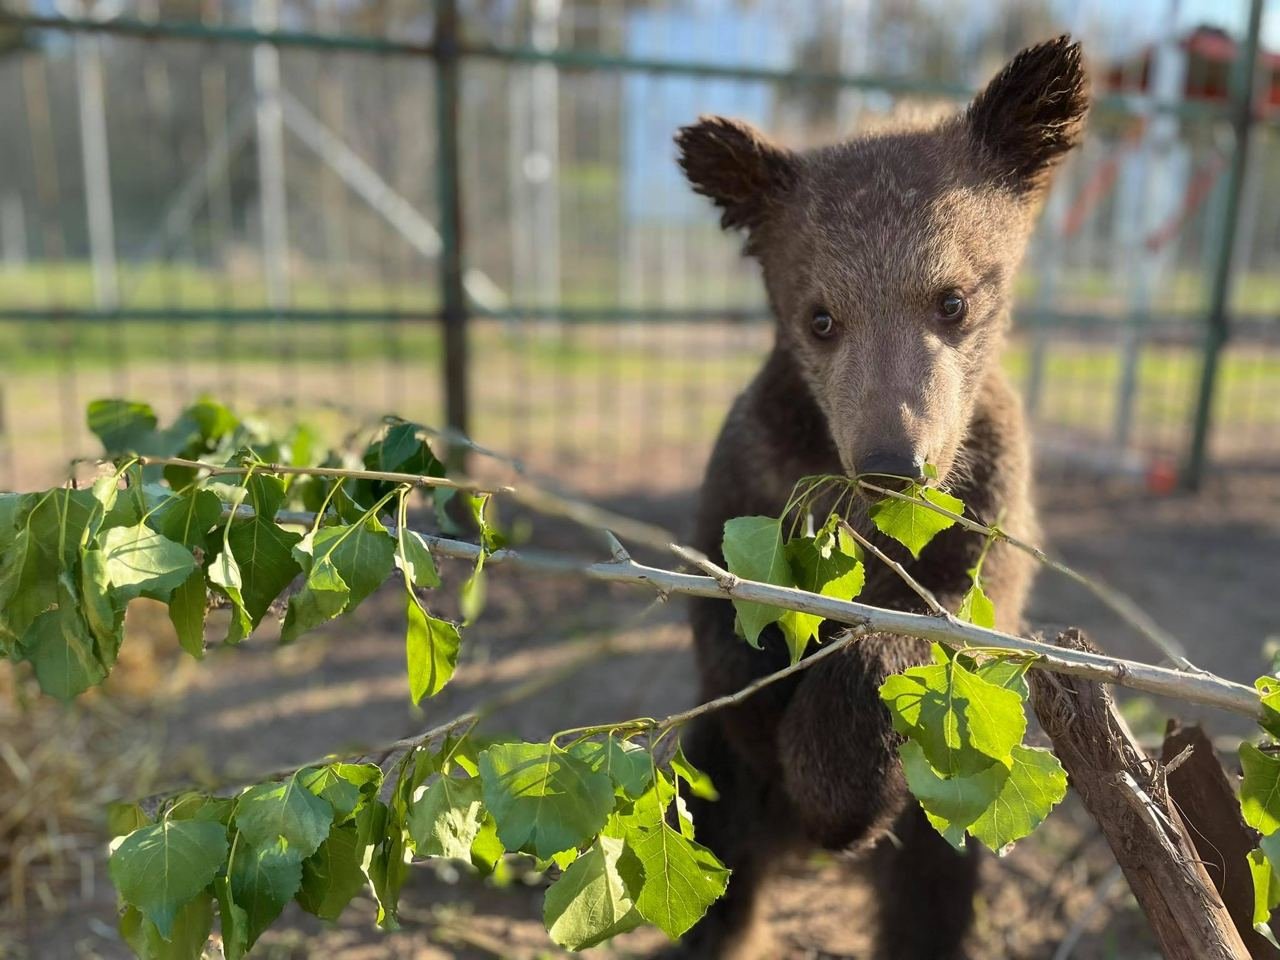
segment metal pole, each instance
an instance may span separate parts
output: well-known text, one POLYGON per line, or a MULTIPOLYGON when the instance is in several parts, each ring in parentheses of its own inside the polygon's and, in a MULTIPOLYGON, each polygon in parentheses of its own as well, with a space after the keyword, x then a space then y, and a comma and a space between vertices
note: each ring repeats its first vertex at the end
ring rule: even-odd
POLYGON ((104 82, 100 38, 86 35, 75 40, 75 56, 78 88, 82 162, 89 229, 89 242, 96 304, 100 309, 111 310, 118 306, 119 298, 112 201, 104 99, 104 82))
POLYGON ((1197 396, 1192 439, 1183 471, 1182 483, 1185 489, 1197 490, 1203 481, 1207 458, 1207 445, 1212 417, 1212 408, 1221 353, 1229 337, 1229 315, 1233 258, 1254 113, 1257 59, 1263 0, 1252 0, 1246 35, 1232 74, 1232 121, 1235 133, 1235 142, 1226 184, 1226 201, 1221 222, 1219 251, 1212 279, 1203 363, 1197 396))
MULTIPOLYGON (((268 304, 274 312, 284 310, 289 303, 287 206, 284 167, 284 133, 280 101, 281 81, 279 50, 270 44, 260 43, 253 49, 253 75, 256 98, 257 155, 260 192, 263 256, 268 304)), ((255 28, 265 31, 276 29, 279 12, 277 0, 257 0, 254 9, 255 28)))
MULTIPOLYGON (((459 22, 457 0, 438 0, 435 36, 436 74, 437 163, 441 252, 440 266, 446 423, 449 427, 466 435, 469 431, 467 305, 463 279, 463 235, 459 151, 459 22)), ((449 465, 456 467, 465 467, 466 447, 462 444, 450 444, 449 465)))

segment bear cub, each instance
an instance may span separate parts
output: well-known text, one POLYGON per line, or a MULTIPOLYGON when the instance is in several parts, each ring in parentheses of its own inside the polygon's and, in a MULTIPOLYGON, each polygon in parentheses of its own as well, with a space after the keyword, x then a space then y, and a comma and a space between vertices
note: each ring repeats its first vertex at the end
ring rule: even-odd
MULTIPOLYGON (((790 151, 743 122, 708 116, 678 132, 679 160, 694 189, 721 207, 723 227, 745 232, 745 253, 759 262, 776 326, 775 345, 758 374, 734 404, 715 445, 702 489, 694 544, 719 563, 724 521, 741 515, 779 515, 798 479, 811 474, 887 474, 940 485, 960 497, 976 515, 1023 538, 1035 538, 1028 443, 1018 401, 998 364, 1010 319, 1011 285, 1052 172, 1078 140, 1089 102, 1080 46, 1064 36, 1023 50, 960 113, 930 125, 890 129, 810 151, 790 151)), ((698 837, 733 870, 728 891, 678 948, 684 956, 703 958, 778 957, 756 919, 757 894, 777 857, 808 847, 871 849, 878 906, 876 958, 931 960, 966 957, 977 879, 975 852, 958 854, 933 830, 906 788, 896 751, 899 741, 877 691, 886 675, 928 661, 928 645, 910 638, 869 633, 840 654, 767 688, 735 708, 706 715, 685 733, 685 751, 715 780, 721 800, 694 802, 698 837)), ((733 607, 707 598, 691 605, 702 698, 732 693, 789 662, 783 639, 772 626, 756 651, 735 634, 733 607)), ((954 526, 936 537, 916 560, 875 531, 862 498, 842 508, 849 522, 901 563, 947 607, 957 609, 983 538, 954 526)), ((997 605, 999 629, 1017 631, 1033 572, 1028 557, 997 543, 984 562, 984 587, 997 605)), ((926 613, 921 600, 888 568, 868 555, 863 603, 926 613)))

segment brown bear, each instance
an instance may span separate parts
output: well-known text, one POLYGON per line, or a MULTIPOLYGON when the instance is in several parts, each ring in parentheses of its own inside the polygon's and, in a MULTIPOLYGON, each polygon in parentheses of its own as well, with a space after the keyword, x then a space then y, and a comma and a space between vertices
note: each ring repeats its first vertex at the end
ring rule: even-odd
MULTIPOLYGON (((695 545, 720 563, 724 521, 741 515, 780 515, 798 478, 818 474, 881 474, 938 484, 961 498, 973 514, 1027 539, 1035 536, 1028 443, 1019 404, 997 363, 1010 321, 1011 288, 1043 194, 1057 163, 1078 140, 1089 101, 1079 45, 1062 36, 1020 52, 962 112, 930 125, 892 129, 806 152, 789 151, 743 122, 710 116, 678 132, 680 162, 694 188, 723 208, 722 226, 746 231, 745 252, 759 261, 776 325, 775 345, 758 374, 732 407, 710 458, 697 517, 695 545)), ((879 919, 875 958, 964 958, 977 885, 976 853, 958 854, 932 829, 905 786, 896 751, 899 741, 877 691, 886 675, 928 660, 927 644, 902 636, 871 633, 841 652, 727 710, 703 716, 685 735, 686 751, 719 786, 719 802, 694 801, 697 836, 733 870, 727 894, 686 937, 678 952, 696 958, 780 956, 763 944, 754 909, 759 887, 777 856, 808 846, 840 850, 874 846, 879 919)), ((735 610, 726 602, 706 598, 691 605, 702 698, 728 694, 787 664, 788 654, 776 626, 765 633, 761 652, 735 634, 735 610)), ((916 560, 875 532, 863 497, 843 510, 849 522, 906 565, 912 575, 953 611, 967 587, 984 538, 955 526, 938 535, 916 560)), ((1031 560, 999 543, 984 561, 984 587, 997 605, 999 629, 1017 630, 1032 577, 1031 560)), ((925 612, 921 599, 887 567, 869 558, 862 602, 925 612)))

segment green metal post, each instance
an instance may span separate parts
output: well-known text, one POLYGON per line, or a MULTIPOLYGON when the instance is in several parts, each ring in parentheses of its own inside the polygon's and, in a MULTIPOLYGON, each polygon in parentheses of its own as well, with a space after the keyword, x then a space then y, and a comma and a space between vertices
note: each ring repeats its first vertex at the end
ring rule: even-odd
MULTIPOLYGON (((463 278, 463 237, 459 153, 459 22, 457 0, 437 0, 435 32, 438 196, 439 200, 439 230, 441 238, 440 273, 446 422, 449 428, 469 435, 467 307, 463 278)), ((465 468, 466 448, 461 444, 451 444, 449 451, 450 466, 460 469, 465 468)))
POLYGON ((1226 182, 1226 198, 1220 226, 1218 249, 1210 293, 1203 363, 1198 389, 1191 442, 1183 470, 1182 483, 1185 489, 1197 490, 1203 481, 1207 462, 1207 446, 1212 423, 1212 410, 1221 354, 1229 337, 1229 317, 1235 244, 1251 131, 1254 121, 1254 101, 1256 81, 1256 68, 1263 0, 1252 0, 1245 39, 1234 66, 1231 89, 1232 105, 1231 118, 1235 134, 1234 148, 1226 182))

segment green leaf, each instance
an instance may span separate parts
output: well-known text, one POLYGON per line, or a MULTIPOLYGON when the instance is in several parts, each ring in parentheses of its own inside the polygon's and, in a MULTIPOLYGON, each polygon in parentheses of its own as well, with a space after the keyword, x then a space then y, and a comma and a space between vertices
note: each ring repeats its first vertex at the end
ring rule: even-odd
POLYGON ((648 789, 653 777, 653 762, 647 750, 635 743, 608 736, 603 740, 581 742, 570 748, 570 752, 585 763, 594 771, 606 774, 623 794, 636 798, 648 789))
POLYGON ((154 530, 171 540, 190 548, 207 548, 209 533, 217 526, 221 516, 222 505, 216 494, 207 489, 194 489, 168 497, 152 514, 146 521, 154 530))
MULTIPOLYGON (((234 620, 227 642, 238 643, 261 622, 271 604, 302 570, 292 555, 292 547, 302 539, 300 535, 283 529, 270 520, 260 516, 234 522, 228 535, 228 542, 239 573, 243 612, 248 628, 234 620)), ((224 586, 220 580, 214 579, 213 571, 217 566, 216 560, 210 571, 211 580, 224 586)))
POLYGON ((498 836, 496 823, 489 813, 485 812, 478 832, 471 846, 471 863, 484 876, 491 874, 502 860, 506 850, 498 836))
POLYGON ((124 601, 113 588, 109 580, 106 559, 100 550, 85 550, 81 555, 80 574, 80 598, 85 621, 95 642, 96 656, 100 663, 106 665, 114 664, 123 639, 124 601))
MULTIPOLYGON (((776 518, 760 516, 731 518, 725 525, 722 549, 729 572, 743 578, 783 586, 794 586, 791 569, 783 543, 780 521, 776 518)), ((770 624, 778 620, 786 612, 779 608, 754 602, 733 600, 746 641, 759 648, 759 634, 770 624)))
POLYGON ((323 919, 336 920, 366 882, 362 867, 364 848, 359 841, 359 830, 354 822, 335 827, 314 854, 302 863, 302 885, 295 896, 303 909, 323 919))
MULTIPOLYGON (((887 497, 871 507, 868 515, 881 532, 906 546, 913 556, 918 558, 921 552, 936 535, 954 525, 956 521, 918 503, 887 497)), ((935 488, 912 484, 903 495, 924 499, 956 514, 962 514, 964 505, 962 501, 935 488)))
POLYGON ((139 960, 202 960, 213 922, 212 896, 206 892, 197 895, 178 910, 169 940, 162 937, 156 925, 133 906, 127 906, 120 919, 119 930, 122 938, 133 950, 139 960))
POLYGON ((484 608, 486 600, 486 579, 484 567, 486 556, 482 551, 477 557, 471 574, 463 583, 459 591, 459 607, 463 617, 463 626, 469 626, 478 619, 484 608))
POLYGON ((166 819, 178 820, 187 819, 202 820, 221 823, 229 827, 237 802, 231 798, 217 797, 191 792, 178 797, 168 808, 165 813, 166 819))
POLYGON ((672 771, 689 785, 690 789, 694 796, 711 801, 719 800, 719 795, 709 775, 694 766, 686 757, 680 744, 670 762, 672 771))
POLYGON ((968 776, 943 776, 929 762, 919 744, 909 740, 898 746, 908 786, 935 828, 957 849, 963 849, 966 829, 979 818, 998 797, 1009 775, 1008 767, 995 762, 983 770, 968 776))
MULTIPOLYGON (((801 589, 842 600, 851 600, 861 593, 864 583, 864 570, 856 543, 840 525, 838 516, 833 513, 822 529, 813 537, 794 538, 785 545, 794 585, 801 589)), ((822 617, 790 610, 781 619, 790 646, 793 663, 797 661, 811 640, 817 639, 822 617)))
POLYGON ((981 627, 990 628, 995 628, 995 608, 994 604, 982 589, 980 583, 975 581, 963 597, 957 615, 960 619, 974 624, 981 627))
POLYGON ((1252 920, 1253 929, 1276 945, 1277 941, 1270 926, 1270 914, 1280 903, 1280 880, 1272 863, 1262 849, 1253 849, 1248 855, 1248 865, 1253 884, 1254 900, 1252 920))
POLYGON ((423 537, 415 531, 406 529, 399 531, 399 542, 396 557, 397 566, 405 573, 412 585, 421 588, 432 588, 440 585, 441 581, 433 558, 423 537))
POLYGON ((404 857, 404 824, 399 814, 380 800, 375 800, 361 809, 357 817, 360 844, 362 851, 362 869, 370 884, 378 904, 377 923, 384 930, 398 930, 398 898, 407 873, 404 857))
POLYGON ((483 817, 481 781, 476 778, 459 779, 442 774, 413 801, 408 815, 407 826, 417 852, 421 856, 447 858, 470 862, 472 846, 480 830, 483 817))
POLYGON ((461 640, 457 626, 449 621, 431 616, 412 592, 407 599, 407 621, 406 644, 407 668, 412 700, 416 704, 424 698, 436 695, 451 678, 456 668, 461 640))
POLYGON ((128 599, 143 595, 162 600, 167 599, 174 589, 185 581, 196 567, 195 560, 190 550, 157 533, 144 523, 127 527, 116 527, 106 531, 102 539, 102 549, 106 564, 106 573, 123 598, 128 599))
POLYGON ((1059 761, 1049 750, 1019 745, 1013 748, 1013 764, 999 794, 985 812, 969 826, 969 833, 996 852, 1001 852, 1011 844, 1033 832, 1065 795, 1067 787, 1067 777, 1059 761))
POLYGON ((113 802, 107 805, 107 822, 108 834, 112 839, 125 836, 153 822, 140 805, 135 803, 113 802))
POLYGON ((640 861, 644 880, 635 897, 636 906, 645 919, 656 925, 673 939, 680 937, 704 915, 709 906, 725 892, 729 873, 711 851, 689 839, 662 821, 650 828, 627 831, 626 843, 640 861))
POLYGON ((91 432, 97 436, 108 454, 115 454, 131 452, 151 452, 148 441, 155 430, 158 422, 155 412, 149 404, 118 399, 101 399, 89 402, 87 410, 87 424, 91 432))
POLYGON ((633 901, 629 886, 639 889, 642 881, 637 860, 619 839, 601 836, 580 856, 565 871, 546 891, 543 915, 546 928, 554 943, 573 951, 583 950, 635 928, 644 922, 633 901), (632 875, 630 884, 623 878, 624 869, 632 875))
POLYGON ((37 616, 22 637, 20 644, 23 654, 33 665, 38 682, 43 692, 65 701, 70 701, 90 687, 102 682, 107 674, 107 668, 97 655, 94 640, 71 592, 61 581, 58 606, 37 616))
POLYGON ((302 632, 354 608, 380 586, 391 572, 396 545, 383 525, 372 515, 355 524, 325 527, 308 534, 293 549, 293 555, 308 576, 303 590, 291 598, 282 633, 282 642, 290 642, 302 632))
POLYGON ((960 656, 961 662, 968 669, 984 680, 1015 692, 1024 702, 1031 696, 1024 676, 1032 663, 1028 658, 1019 656, 986 658, 981 664, 975 664, 972 658, 965 656, 960 656))
POLYGON ((880 688, 881 699, 889 707, 895 730, 920 744, 929 763, 944 776, 968 776, 985 770, 994 762, 1011 765, 1013 747, 1021 742, 1027 725, 1021 699, 1017 693, 984 680, 953 659, 947 663, 915 667, 887 678, 880 688))
POLYGON ((176 916, 180 908, 195 897, 208 885, 225 861, 228 849, 225 829, 220 823, 194 820, 165 821, 141 828, 124 839, 110 857, 109 872, 113 883, 125 902, 137 908, 155 925, 161 937, 168 940, 173 936, 176 916))
POLYGON ((249 949, 248 938, 248 921, 247 912, 235 902, 231 889, 229 879, 224 873, 215 878, 213 886, 214 893, 219 905, 219 916, 224 960, 242 960, 249 949))
POLYGON ((298 771, 285 781, 260 784, 250 788, 239 797, 235 819, 236 826, 253 847, 266 848, 282 838, 304 858, 313 854, 328 834, 334 815, 332 806, 306 788, 298 771))
MULTIPOLYGON (((1255 681, 1255 685, 1260 695, 1262 710, 1262 717, 1259 722, 1263 729, 1274 738, 1280 738, 1280 680, 1271 676, 1264 676, 1255 681)), ((0 603, 3 599, 3 595, 0 591, 0 603)))
POLYGON ((340 823, 350 818, 368 799, 377 795, 382 783, 382 771, 376 764, 333 763, 317 768, 307 768, 299 772, 302 785, 311 792, 325 800, 333 807, 335 822, 340 823))
POLYGON ((1280 831, 1280 758, 1263 752, 1251 743, 1243 742, 1240 748, 1240 758, 1244 775, 1240 790, 1241 808, 1246 822, 1265 836, 1280 831))
POLYGON ((58 489, 43 494, 32 507, 21 530, 16 532, 0 569, 0 644, 12 647, 37 617, 58 602, 59 574, 73 571, 80 552, 82 534, 93 513, 99 506, 91 491, 58 489))
POLYGON ((285 644, 292 643, 300 635, 337 617, 347 608, 351 595, 350 588, 334 566, 328 563, 321 563, 312 568, 301 590, 290 597, 281 635, 281 642, 285 644))
POLYGON ((506 849, 526 851, 541 859, 546 859, 563 850, 578 846, 600 831, 614 805, 613 784, 607 775, 594 771, 580 759, 549 744, 509 743, 494 745, 479 755, 479 767, 485 805, 497 823, 499 836, 506 849))
POLYGON ((232 855, 230 875, 230 890, 236 905, 244 911, 246 948, 251 948, 260 936, 279 915, 301 885, 302 875, 302 859, 298 850, 289 846, 280 839, 263 847, 236 848, 232 855))
POLYGON ((231 619, 226 639, 227 643, 237 643, 247 637, 253 628, 253 621, 245 607, 242 590, 243 580, 238 564, 230 550, 225 549, 220 551, 211 563, 207 572, 209 582, 216 590, 224 595, 232 604, 231 619))

